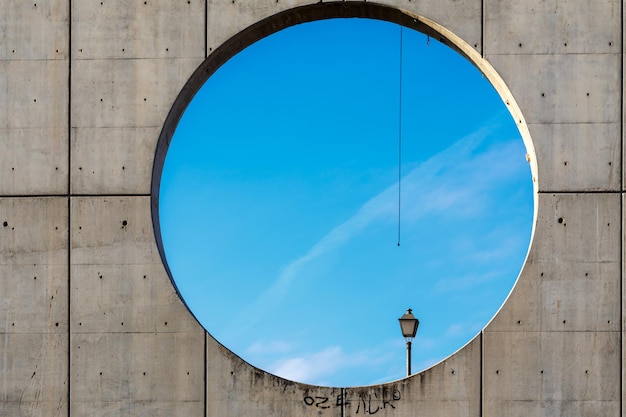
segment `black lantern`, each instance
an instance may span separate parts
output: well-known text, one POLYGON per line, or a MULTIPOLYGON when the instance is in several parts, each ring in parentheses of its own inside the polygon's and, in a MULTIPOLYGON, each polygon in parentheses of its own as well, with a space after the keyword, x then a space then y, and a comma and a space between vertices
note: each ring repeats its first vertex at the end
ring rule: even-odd
POLYGON ((410 307, 402 317, 398 319, 399 321, 402 333, 407 343, 407 376, 411 376, 411 347, 412 341, 416 334, 418 329, 419 324, 419 320, 412 314, 410 307))

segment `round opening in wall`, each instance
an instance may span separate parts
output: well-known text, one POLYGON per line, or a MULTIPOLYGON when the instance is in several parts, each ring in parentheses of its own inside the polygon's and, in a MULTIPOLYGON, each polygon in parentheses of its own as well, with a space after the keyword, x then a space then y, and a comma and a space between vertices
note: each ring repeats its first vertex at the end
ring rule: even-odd
POLYGON ((481 72, 457 51, 420 32, 385 21, 365 19, 327 19, 288 27, 253 43, 218 67, 194 94, 177 125, 162 166, 158 196, 158 227, 166 262, 177 289, 192 313, 213 337, 250 364, 290 380, 326 386, 356 386, 386 382, 406 376, 404 339, 397 321, 409 307, 420 322, 412 351, 414 373, 441 361, 470 341, 494 316, 513 287, 525 259, 531 238, 534 211, 531 172, 520 133, 504 102, 481 72))

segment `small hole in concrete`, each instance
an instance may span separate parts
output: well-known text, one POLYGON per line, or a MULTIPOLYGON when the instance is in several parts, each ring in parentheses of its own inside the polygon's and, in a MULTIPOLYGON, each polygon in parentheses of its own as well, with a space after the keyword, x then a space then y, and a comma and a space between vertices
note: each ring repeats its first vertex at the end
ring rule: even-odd
POLYGON ((543 374, 544 372, 544 370, 541 370, 540 373, 543 374))
POLYGON ((610 162, 609 160, 608 165, 611 166, 612 164, 611 160, 610 162))
POLYGON ((562 224, 564 220, 561 216, 560 218, 557 219, 559 220, 557 220, 559 224, 562 224))
POLYGON ((128 223, 127 220, 123 220, 122 223, 123 226, 127 226, 128 223))
POLYGON ((585 273, 585 276, 589 276, 589 273, 585 273))
POLYGON ((591 96, 590 95, 589 91, 588 93, 586 93, 587 96, 591 96))
POLYGON ((564 45, 566 48, 568 44, 566 43, 564 43, 564 45))
POLYGON ((122 327, 124 324, 122 321, 121 323, 122 327))
POLYGON ((455 370, 452 370, 451 373, 453 376, 455 374, 455 370))
POLYGON ((102 375, 104 373, 100 372, 99 371, 99 375, 102 375))
POLYGON ((167 326, 168 324, 168 322, 164 322, 164 325, 167 326))
POLYGON ((568 162, 566 161, 564 161, 564 165, 567 166, 568 162))
POLYGON ((517 324, 521 324, 521 320, 519 320, 518 319, 517 324))
POLYGON ((35 276, 34 279, 35 280, 38 278, 35 276))
POLYGON ((588 374, 589 372, 589 370, 585 370, 585 373, 588 374))
POLYGON ((8 222, 4 221, 3 224, 4 227, 7 227, 8 226, 8 222))
POLYGON ((522 42, 521 44, 520 42, 518 46, 521 48, 523 46, 522 42))
POLYGON ((500 370, 496 370, 496 374, 500 374, 500 370))
POLYGON ((59 325, 58 321, 56 324, 55 322, 55 327, 58 327, 59 325))
POLYGON ((566 322, 566 320, 563 320, 563 324, 567 323, 566 322))

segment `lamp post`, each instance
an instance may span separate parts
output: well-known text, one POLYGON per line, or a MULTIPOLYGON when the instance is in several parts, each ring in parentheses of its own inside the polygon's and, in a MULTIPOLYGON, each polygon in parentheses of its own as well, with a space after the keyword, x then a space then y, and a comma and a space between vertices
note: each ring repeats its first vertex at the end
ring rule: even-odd
POLYGON ((412 313, 410 307, 402 317, 398 319, 399 321, 402 333, 406 340, 407 346, 407 376, 411 376, 411 349, 412 341, 416 334, 419 325, 419 321, 412 313))

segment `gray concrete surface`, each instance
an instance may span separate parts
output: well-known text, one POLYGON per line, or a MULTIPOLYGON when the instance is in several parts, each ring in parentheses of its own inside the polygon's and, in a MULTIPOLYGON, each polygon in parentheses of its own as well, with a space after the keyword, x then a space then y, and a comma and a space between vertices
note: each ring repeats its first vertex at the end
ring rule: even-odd
POLYGON ((624 290, 623 2, 612 0, 526 0, 518 3, 499 0, 382 0, 378 2, 316 2, 304 0, 37 0, 5 2, 0 9, 0 356, 0 416, 354 416, 373 414, 380 416, 624 416, 624 290), (442 39, 474 62, 498 89, 525 137, 536 186, 537 229, 518 283, 500 312, 476 339, 439 365, 404 380, 371 387, 316 387, 287 381, 251 367, 211 338, 189 313, 171 283, 159 239, 157 195, 161 165, 180 114, 200 85, 217 67, 246 45, 283 27, 315 19, 332 17, 373 17, 408 25, 442 39))

